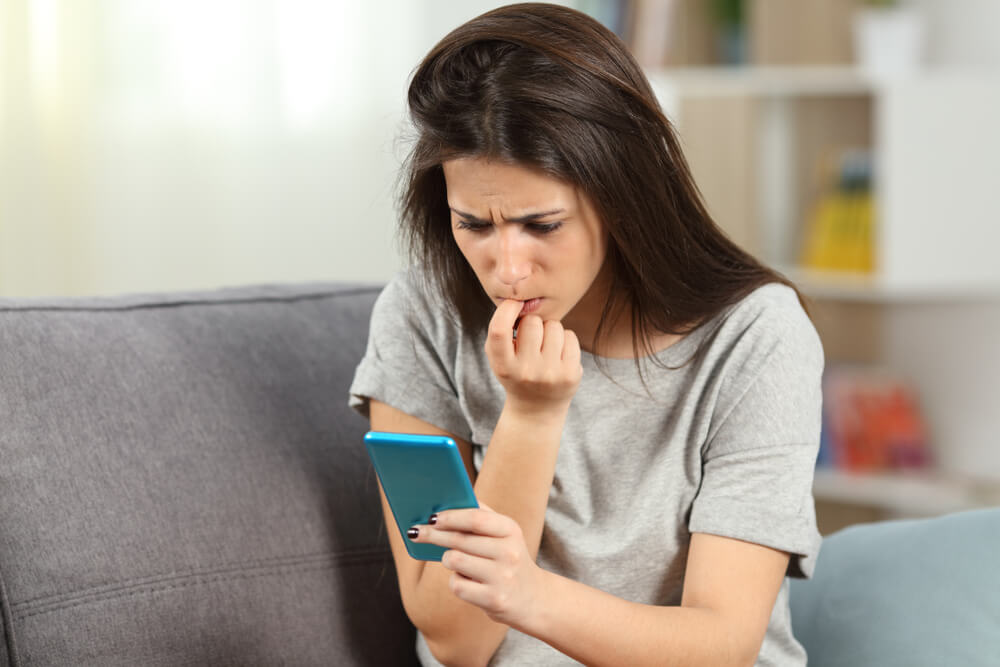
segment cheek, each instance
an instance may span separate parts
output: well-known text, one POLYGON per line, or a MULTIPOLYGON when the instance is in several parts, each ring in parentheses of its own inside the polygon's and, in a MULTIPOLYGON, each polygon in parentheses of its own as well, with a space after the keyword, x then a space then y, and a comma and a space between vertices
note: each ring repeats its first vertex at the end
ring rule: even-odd
POLYGON ((571 270, 582 277, 591 276, 597 272, 603 264, 604 260, 605 250, 602 245, 589 238, 574 238, 557 249, 549 256, 558 257, 561 265, 567 269, 571 270))
POLYGON ((456 247, 463 256, 469 259, 469 245, 462 235, 456 233, 454 229, 452 231, 452 237, 456 247))
POLYGON ((483 244, 474 242, 477 239, 471 239, 464 235, 459 235, 453 234, 456 246, 461 254, 477 275, 480 273, 484 260, 484 253, 483 244))

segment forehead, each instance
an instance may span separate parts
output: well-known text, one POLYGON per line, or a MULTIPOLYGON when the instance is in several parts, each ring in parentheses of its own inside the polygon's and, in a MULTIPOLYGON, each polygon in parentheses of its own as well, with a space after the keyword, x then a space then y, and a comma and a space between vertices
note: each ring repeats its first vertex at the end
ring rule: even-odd
POLYGON ((487 201, 521 207, 541 205, 550 205, 555 202, 568 206, 577 200, 577 189, 572 185, 537 168, 482 158, 456 158, 442 163, 450 205, 457 206, 463 203, 467 205, 487 201))

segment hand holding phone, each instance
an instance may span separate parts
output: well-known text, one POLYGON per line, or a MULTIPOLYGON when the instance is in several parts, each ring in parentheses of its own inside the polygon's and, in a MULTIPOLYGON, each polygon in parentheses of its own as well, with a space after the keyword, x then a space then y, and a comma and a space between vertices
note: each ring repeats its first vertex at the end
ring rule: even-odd
POLYGON ((415 559, 439 562, 446 549, 432 544, 416 544, 407 538, 406 532, 412 525, 427 524, 432 514, 449 509, 478 508, 478 504, 462 458, 455 441, 451 437, 371 431, 364 436, 365 444, 408 553, 415 559))

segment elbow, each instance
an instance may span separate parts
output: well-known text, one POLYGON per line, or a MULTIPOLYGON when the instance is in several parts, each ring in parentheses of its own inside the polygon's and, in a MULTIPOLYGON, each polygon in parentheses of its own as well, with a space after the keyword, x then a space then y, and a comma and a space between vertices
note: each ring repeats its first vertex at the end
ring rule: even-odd
POLYGON ((716 643, 720 650, 707 664, 716 665, 725 665, 733 667, 754 667, 757 663, 762 646, 766 629, 751 631, 738 620, 717 615, 716 637, 721 640, 716 643))
POLYGON ((506 626, 498 637, 493 637, 492 627, 478 628, 474 626, 458 628, 453 619, 442 619, 432 615, 417 613, 418 609, 404 603, 404 608, 411 622, 421 634, 430 652, 437 661, 447 667, 486 667, 506 633, 506 626))
POLYGON ((412 624, 419 630, 430 652, 437 661, 449 667, 486 667, 506 635, 507 626, 491 621, 479 610, 452 597, 429 594, 418 595, 418 584, 424 584, 419 580, 403 591, 403 606, 412 624))
POLYGON ((726 663, 739 667, 754 667, 757 663, 763 639, 762 637, 759 641, 748 640, 734 644, 731 648, 730 659, 726 663))

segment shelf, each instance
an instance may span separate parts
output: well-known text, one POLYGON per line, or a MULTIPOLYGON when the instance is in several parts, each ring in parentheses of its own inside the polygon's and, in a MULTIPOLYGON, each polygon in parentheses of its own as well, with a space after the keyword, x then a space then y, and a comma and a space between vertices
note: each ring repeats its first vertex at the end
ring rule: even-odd
POLYGON ((872 303, 932 303, 990 301, 1000 300, 1000 265, 994 257, 1000 238, 994 195, 1000 145, 1000 133, 988 132, 1000 112, 1000 90, 995 80, 979 73, 942 70, 923 71, 913 77, 888 80, 875 79, 853 66, 724 67, 660 68, 649 72, 650 81, 668 117, 675 124, 694 176, 713 215, 734 241, 779 269, 796 261, 792 240, 802 239, 819 194, 829 189, 828 162, 845 150, 866 149, 873 155, 874 262, 879 272, 871 277, 795 271, 787 272, 814 298, 872 303))
POLYGON ((880 84, 854 67, 844 66, 773 66, 769 67, 688 67, 672 69, 657 69, 646 72, 655 89, 663 90, 668 89, 679 95, 687 97, 702 97, 743 95, 784 97, 806 95, 856 95, 870 93, 880 84))
POLYGON ((760 97, 828 96, 878 94, 887 92, 892 89, 927 86, 987 86, 993 79, 989 73, 953 68, 936 68, 923 70, 913 76, 890 78, 873 76, 855 66, 837 65, 800 65, 796 66, 702 66, 648 69, 645 74, 655 88, 665 88, 687 97, 729 96, 741 94, 760 97))
POLYGON ((795 283, 805 295, 817 299, 834 301, 885 304, 923 304, 965 302, 1000 301, 1000 288, 992 285, 892 285, 887 283, 877 274, 865 274, 807 269, 796 267, 775 266, 774 267, 795 283))
POLYGON ((993 486, 976 484, 929 473, 898 472, 894 473, 849 473, 821 468, 816 470, 813 489, 816 500, 880 508, 895 516, 906 517, 935 516, 953 512, 990 506, 1000 504, 1000 484, 993 486))

